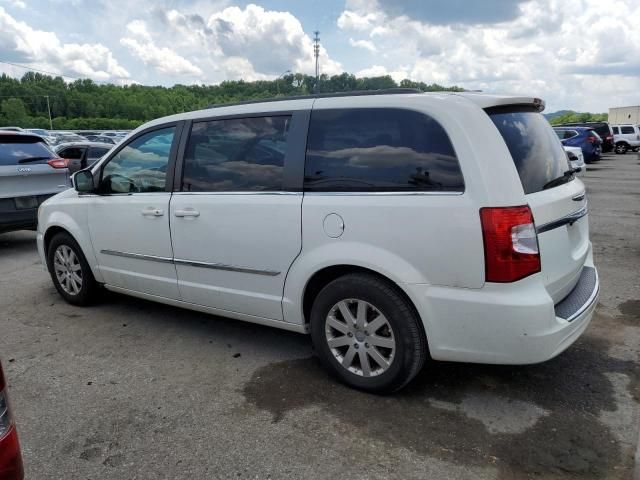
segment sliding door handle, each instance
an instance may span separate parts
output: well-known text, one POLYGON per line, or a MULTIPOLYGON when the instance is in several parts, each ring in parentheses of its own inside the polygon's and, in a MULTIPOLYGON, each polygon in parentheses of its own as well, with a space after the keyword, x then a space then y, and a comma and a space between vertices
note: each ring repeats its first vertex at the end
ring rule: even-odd
POLYGON ((198 217, 200 214, 200 212, 192 208, 186 208, 184 209, 179 209, 174 211, 174 215, 177 217, 198 217))
POLYGON ((143 216, 162 216, 165 214, 164 213, 163 209, 152 207, 146 207, 141 212, 143 216))

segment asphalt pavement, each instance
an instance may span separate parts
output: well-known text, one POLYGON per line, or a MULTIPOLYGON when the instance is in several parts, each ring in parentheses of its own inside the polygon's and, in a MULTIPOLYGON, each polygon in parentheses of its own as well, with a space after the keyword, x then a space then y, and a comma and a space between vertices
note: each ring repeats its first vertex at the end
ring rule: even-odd
POLYGON ((640 416, 640 158, 632 154, 606 156, 586 172, 592 242, 601 281, 601 299, 591 326, 571 348, 553 360, 535 366, 509 367, 431 362, 410 386, 396 395, 381 397, 350 390, 328 377, 313 356, 309 337, 292 333, 188 311, 110 293, 97 305, 85 309, 66 304, 58 295, 39 260, 32 231, 0 235, 0 353, 8 380, 23 450, 27 479, 239 479, 324 478, 481 479, 633 478, 640 416))

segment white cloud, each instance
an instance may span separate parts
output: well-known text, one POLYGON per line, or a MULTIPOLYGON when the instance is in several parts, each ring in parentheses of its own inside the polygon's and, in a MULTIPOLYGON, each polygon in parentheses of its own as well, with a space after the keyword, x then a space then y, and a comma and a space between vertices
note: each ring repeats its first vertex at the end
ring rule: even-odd
POLYGON ((374 66, 357 71, 355 74, 356 77, 367 77, 390 76, 398 83, 405 79, 407 79, 409 76, 408 70, 402 68, 392 71, 388 70, 385 66, 379 65, 372 65, 374 66))
POLYGON ((127 24, 127 29, 131 34, 140 38, 148 42, 152 41, 151 35, 148 30, 146 22, 139 20, 133 20, 127 24))
POLYGON ((362 48, 371 52, 375 52, 378 50, 377 49, 375 45, 372 41, 359 39, 361 40, 355 40, 352 38, 349 39, 349 44, 354 47, 361 48, 362 48))
POLYGON ((26 9, 27 5, 23 0, 2 0, 2 3, 7 4, 15 8, 23 10, 26 9))
MULTIPOLYGON (((233 6, 213 13, 206 19, 198 15, 189 15, 172 9, 164 15, 165 24, 178 34, 175 39, 186 50, 200 51, 200 55, 210 59, 210 66, 204 70, 218 80, 242 78, 246 80, 252 80, 277 77, 286 70, 311 74, 314 70, 313 43, 311 37, 305 33, 300 21, 289 12, 271 11, 256 5, 250 4, 243 9, 233 6)), ((320 53, 320 61, 322 72, 331 75, 342 72, 342 66, 329 56, 325 48, 321 46, 320 53)))
POLYGON ((174 76, 179 75, 199 77, 203 74, 202 70, 197 66, 168 47, 158 47, 154 42, 147 28, 146 23, 140 20, 134 20, 127 25, 127 30, 134 36, 122 38, 120 41, 121 45, 127 47, 132 55, 140 59, 146 65, 153 67, 159 72, 174 76))
POLYGON ((541 0, 524 2, 519 7, 519 15, 506 21, 490 24, 432 24, 414 19, 406 9, 402 15, 394 16, 382 9, 376 1, 348 0, 346 9, 338 18, 336 25, 346 33, 355 33, 375 43, 377 51, 376 64, 361 71, 357 74, 388 73, 405 71, 410 79, 494 92, 533 94, 545 98, 550 109, 568 107, 582 110, 605 111, 611 105, 638 104, 638 78, 640 69, 640 3, 635 0, 616 0, 607 6, 607 15, 602 15, 602 2, 595 0, 541 0))
POLYGON ((128 71, 120 65, 113 55, 110 49, 101 44, 94 44, 62 43, 55 33, 34 29, 25 23, 14 19, 4 8, 0 7, 0 57, 20 63, 27 63, 35 68, 56 71, 62 74, 76 75, 104 81, 108 80, 119 82, 129 79, 130 75, 128 71))

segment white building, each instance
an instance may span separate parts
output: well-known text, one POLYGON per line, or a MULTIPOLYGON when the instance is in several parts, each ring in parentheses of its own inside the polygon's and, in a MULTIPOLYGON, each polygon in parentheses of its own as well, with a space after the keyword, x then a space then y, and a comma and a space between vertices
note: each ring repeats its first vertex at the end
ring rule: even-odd
POLYGON ((617 124, 640 124, 640 106, 629 106, 627 107, 618 107, 609 109, 608 120, 609 123, 614 125, 617 124))

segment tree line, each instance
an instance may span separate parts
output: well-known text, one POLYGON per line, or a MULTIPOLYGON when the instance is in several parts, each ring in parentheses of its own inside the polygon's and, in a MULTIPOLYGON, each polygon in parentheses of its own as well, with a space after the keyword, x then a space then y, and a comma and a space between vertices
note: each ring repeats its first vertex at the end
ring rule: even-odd
POLYGON ((552 125, 556 125, 566 123, 576 123, 602 121, 608 121, 608 114, 606 113, 574 112, 570 111, 558 116, 552 117, 549 121, 552 125))
MULTIPOLYGON (((315 77, 301 74, 289 74, 274 80, 248 82, 244 81, 225 81, 217 85, 177 85, 170 87, 157 86, 98 84, 89 79, 81 79, 68 83, 60 77, 54 77, 34 72, 29 72, 19 79, 3 74, 0 78, 0 126, 17 126, 31 128, 49 128, 49 107, 54 129, 132 129, 147 121, 167 115, 206 108, 211 105, 258 99, 304 95, 314 91, 315 77)), ((373 90, 398 87, 418 89, 422 91, 463 91, 458 87, 447 87, 408 80, 397 83, 389 76, 358 78, 351 74, 345 73, 333 76, 321 75, 317 91, 321 93, 361 90, 373 90)))

